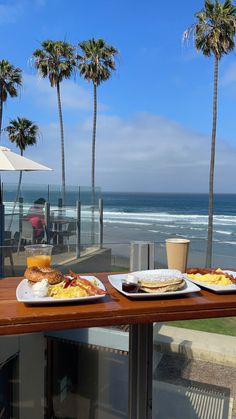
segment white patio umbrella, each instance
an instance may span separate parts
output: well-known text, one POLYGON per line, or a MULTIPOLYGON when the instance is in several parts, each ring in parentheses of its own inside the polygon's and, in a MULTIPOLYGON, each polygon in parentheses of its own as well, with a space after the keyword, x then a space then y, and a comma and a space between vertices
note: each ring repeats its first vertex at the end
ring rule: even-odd
POLYGON ((13 152, 8 148, 0 146, 0 171, 43 171, 47 170, 51 171, 52 169, 47 167, 32 160, 26 158, 18 154, 13 152))
MULTIPOLYGON (((10 149, 6 147, 0 146, 0 171, 51 171, 52 169, 48 167, 27 158, 11 151, 10 149)), ((1 177, 0 180, 0 204, 2 204, 2 196, 1 177)), ((15 206, 14 204, 12 216, 14 213, 15 206)))
MULTIPOLYGON (((51 171, 52 169, 20 155, 11 151, 10 149, 6 147, 0 146, 0 171, 51 171)), ((4 237, 3 227, 4 225, 2 205, 2 193, 1 176, 0 179, 0 247, 2 248, 4 237)), ((2 259, 3 257, 3 253, 0 249, 0 269, 1 275, 3 270, 3 263, 2 259)), ((14 203, 12 214, 13 219, 15 207, 16 202, 14 203)), ((11 226, 12 219, 10 224, 11 226)))

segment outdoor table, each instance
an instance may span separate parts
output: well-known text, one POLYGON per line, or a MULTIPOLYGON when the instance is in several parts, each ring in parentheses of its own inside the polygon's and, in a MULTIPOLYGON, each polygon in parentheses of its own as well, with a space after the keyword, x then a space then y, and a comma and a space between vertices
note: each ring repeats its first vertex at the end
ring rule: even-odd
POLYGON ((153 322, 161 322, 165 321, 236 316, 236 293, 226 294, 218 294, 205 290, 195 293, 170 297, 147 299, 137 299, 127 298, 112 287, 108 280, 108 273, 91 273, 88 275, 95 275, 103 282, 107 289, 108 293, 104 298, 92 303, 66 304, 58 304, 39 306, 35 305, 29 306, 17 301, 15 293, 16 287, 22 278, 6 278, 0 281, 0 335, 7 335, 76 328, 82 328, 117 325, 130 324, 130 345, 129 352, 130 356, 129 377, 129 419, 143 419, 151 417, 151 370, 152 360, 151 356, 152 348, 152 330, 153 322))
POLYGON ((71 223, 75 223, 75 219, 70 217, 65 217, 59 216, 55 217, 51 217, 50 221, 52 225, 53 240, 53 244, 55 245, 59 244, 63 244, 63 233, 62 228, 63 226, 67 226, 71 223))

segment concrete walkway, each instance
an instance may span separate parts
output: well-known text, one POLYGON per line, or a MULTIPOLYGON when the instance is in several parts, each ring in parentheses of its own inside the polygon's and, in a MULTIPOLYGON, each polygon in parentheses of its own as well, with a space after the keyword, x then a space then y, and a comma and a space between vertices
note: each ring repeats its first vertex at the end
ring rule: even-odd
POLYGON ((188 329, 173 327, 163 324, 156 324, 154 327, 154 343, 155 349, 159 349, 164 352, 173 352, 184 355, 190 359, 205 361, 228 366, 236 367, 236 337, 199 331, 188 329))

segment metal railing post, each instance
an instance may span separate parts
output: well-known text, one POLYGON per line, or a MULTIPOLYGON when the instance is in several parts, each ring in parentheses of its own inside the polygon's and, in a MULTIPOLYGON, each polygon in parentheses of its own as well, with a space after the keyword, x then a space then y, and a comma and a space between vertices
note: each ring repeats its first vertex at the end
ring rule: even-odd
POLYGON ((5 211, 4 204, 0 203, 0 277, 3 278, 4 276, 4 243, 5 225, 4 219, 5 217, 5 211))
MULTIPOLYGON (((63 202, 62 198, 58 198, 58 217, 62 217, 63 213, 63 202)), ((63 239, 60 234, 62 231, 62 225, 60 224, 59 223, 57 227, 58 239, 58 245, 63 245, 63 239)))
POLYGON ((50 217, 51 219, 50 214, 50 204, 49 202, 45 202, 45 225, 46 239, 46 243, 49 244, 50 242, 50 217))
POLYGON ((62 211, 63 203, 63 202, 62 198, 58 198, 58 212, 62 211))
MULTIPOLYGON (((129 419, 152 419, 152 363, 153 341, 153 323, 149 324, 144 324, 130 325, 129 338, 129 400, 128 415, 129 419)), ((139 242, 131 242, 130 263, 130 271, 154 269, 154 243, 141 241, 139 242)))
POLYGON ((19 233, 23 232, 22 231, 22 226, 23 210, 23 198, 21 197, 19 197, 19 233))
POLYGON ((78 258, 80 257, 80 253, 81 237, 81 205, 80 201, 77 200, 76 203, 76 258, 78 258))
POLYGON ((47 194, 47 201, 50 202, 50 186, 48 183, 47 194))
POLYGON ((99 242, 100 250, 103 246, 103 199, 100 198, 99 201, 99 242))

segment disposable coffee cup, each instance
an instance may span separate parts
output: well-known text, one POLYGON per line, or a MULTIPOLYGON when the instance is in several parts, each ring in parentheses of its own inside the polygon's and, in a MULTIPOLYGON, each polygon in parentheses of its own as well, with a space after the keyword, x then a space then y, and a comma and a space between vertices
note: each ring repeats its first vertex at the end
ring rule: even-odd
POLYGON ((166 240, 166 245, 167 259, 168 269, 176 269, 182 272, 186 272, 188 255, 189 246, 190 240, 186 239, 176 238, 171 238, 166 240))

